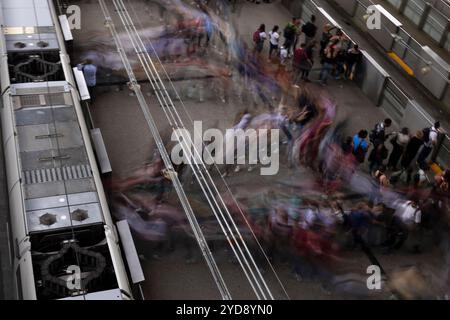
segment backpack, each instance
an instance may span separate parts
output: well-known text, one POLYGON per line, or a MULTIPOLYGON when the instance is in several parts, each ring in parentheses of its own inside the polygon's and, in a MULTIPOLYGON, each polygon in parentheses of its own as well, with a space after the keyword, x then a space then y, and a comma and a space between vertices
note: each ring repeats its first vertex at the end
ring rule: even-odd
POLYGON ((309 22, 302 26, 302 32, 306 34, 306 36, 310 37, 314 37, 316 33, 317 29, 317 27, 313 24, 310 22, 309 22))
POLYGON ((260 31, 259 29, 253 33, 253 42, 257 43, 260 42, 260 31))
POLYGON ((283 34, 286 39, 292 39, 295 35, 295 27, 291 24, 287 24, 284 30, 284 34, 283 34))
POLYGON ((296 48, 294 52, 294 60, 293 58, 294 64, 298 66, 302 60, 304 60, 305 57, 307 57, 306 52, 307 51, 301 48, 296 48))
POLYGON ((436 132, 435 130, 431 130, 433 129, 429 127, 422 129, 423 135, 423 141, 424 143, 428 143, 430 140, 430 133, 432 132, 436 132))
POLYGON ((362 144, 363 140, 361 138, 360 142, 357 147, 353 150, 353 154, 358 162, 361 163, 362 163, 365 161, 365 157, 366 153, 362 146, 362 144))
POLYGON ((380 124, 377 124, 373 130, 371 132, 369 136, 369 140, 374 144, 376 144, 376 142, 384 142, 385 138, 385 130, 383 129, 378 131, 378 125, 380 124))

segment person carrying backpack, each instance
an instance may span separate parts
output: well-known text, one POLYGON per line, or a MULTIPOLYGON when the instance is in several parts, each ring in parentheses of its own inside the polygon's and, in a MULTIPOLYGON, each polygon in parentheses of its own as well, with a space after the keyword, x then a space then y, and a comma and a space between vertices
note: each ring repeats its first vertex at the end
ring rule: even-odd
POLYGON ((369 137, 370 141, 374 146, 376 148, 380 143, 384 143, 386 139, 389 135, 386 135, 386 129, 392 126, 392 121, 390 118, 386 118, 384 121, 376 124, 369 137))
POLYGON ((353 137, 353 154, 358 163, 362 163, 365 161, 365 157, 369 146, 369 144, 366 139, 369 133, 365 130, 361 130, 360 132, 353 137))
POLYGON ((285 27, 283 33, 285 40, 284 46, 287 50, 289 55, 291 51, 291 50, 294 45, 297 35, 299 31, 297 26, 298 24, 298 20, 295 16, 290 23, 288 23, 285 27))
POLYGON ((253 33, 253 41, 255 50, 257 53, 261 53, 263 49, 264 45, 264 42, 267 37, 267 35, 265 31, 265 24, 261 24, 259 28, 253 33))
POLYGON ((305 41, 306 45, 307 45, 313 41, 316 35, 317 31, 317 27, 315 24, 316 17, 313 14, 311 17, 311 20, 304 25, 303 24, 302 31, 305 35, 305 41))
POLYGON ((417 162, 422 170, 426 170, 428 169, 428 165, 426 161, 431 152, 436 145, 437 145, 438 131, 440 127, 440 122, 438 121, 430 128, 424 128, 423 131, 423 147, 419 154, 417 161, 417 162))
POLYGON ((296 83, 300 80, 309 81, 308 78, 309 73, 312 68, 313 64, 312 57, 309 56, 308 52, 309 52, 313 53, 307 48, 306 43, 302 43, 300 48, 295 49, 294 54, 294 60, 293 62, 294 68, 297 73, 295 84, 296 83))
POLYGON ((397 171, 397 167, 398 163, 408 144, 410 140, 409 129, 405 127, 393 137, 390 141, 392 144, 393 148, 391 153, 389 157, 388 166, 388 168, 392 169, 393 171, 397 171))

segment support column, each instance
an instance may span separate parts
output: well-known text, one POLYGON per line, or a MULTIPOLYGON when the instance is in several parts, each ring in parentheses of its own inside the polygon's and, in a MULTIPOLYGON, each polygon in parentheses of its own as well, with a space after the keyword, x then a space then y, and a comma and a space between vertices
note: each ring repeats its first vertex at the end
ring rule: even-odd
POLYGON ((447 24, 443 34, 440 41, 439 40, 439 45, 440 47, 444 47, 447 41, 450 37, 450 20, 446 22, 448 23, 447 24))
POLYGON ((398 7, 398 12, 401 12, 399 13, 403 14, 403 10, 404 11, 409 0, 402 0, 402 1, 399 8, 398 7))
POLYGON ((426 5, 422 14, 418 27, 419 30, 422 30, 428 17, 432 7, 430 3, 426 3, 426 5))

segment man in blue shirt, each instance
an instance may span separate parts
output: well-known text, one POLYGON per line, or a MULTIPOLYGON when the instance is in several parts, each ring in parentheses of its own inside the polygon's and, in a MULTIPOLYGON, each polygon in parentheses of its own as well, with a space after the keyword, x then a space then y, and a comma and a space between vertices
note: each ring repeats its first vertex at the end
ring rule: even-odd
POLYGON ((359 163, 363 163, 365 159, 365 156, 369 146, 368 142, 366 139, 369 133, 365 130, 361 130, 360 132, 353 137, 353 155, 354 153, 356 159, 359 163))
POLYGON ((92 60, 88 59, 85 59, 87 60, 83 63, 77 65, 78 70, 83 71, 83 72, 85 79, 91 98, 92 101, 93 99, 93 90, 96 85, 96 78, 97 68, 93 63, 92 65, 92 60))

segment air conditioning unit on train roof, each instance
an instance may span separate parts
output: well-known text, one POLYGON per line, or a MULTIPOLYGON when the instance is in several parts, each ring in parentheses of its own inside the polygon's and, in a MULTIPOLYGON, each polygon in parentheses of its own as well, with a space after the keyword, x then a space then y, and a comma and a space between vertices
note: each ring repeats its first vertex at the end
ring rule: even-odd
POLYGON ((59 50, 58 41, 54 29, 46 31, 50 33, 38 34, 5 34, 6 43, 6 47, 8 52, 27 52, 46 51, 50 51, 59 50))

